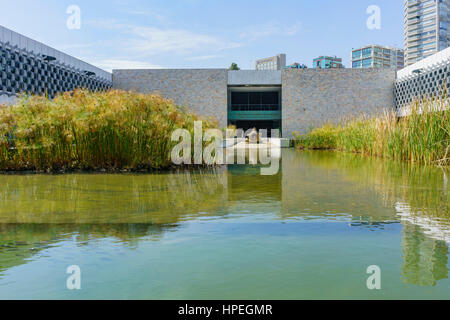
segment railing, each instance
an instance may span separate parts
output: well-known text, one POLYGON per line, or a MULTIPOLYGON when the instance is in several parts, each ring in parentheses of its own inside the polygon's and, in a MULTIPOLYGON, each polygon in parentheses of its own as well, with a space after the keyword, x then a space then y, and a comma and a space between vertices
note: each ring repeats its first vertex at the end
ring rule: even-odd
POLYGON ((232 104, 231 109, 233 111, 279 111, 281 107, 277 104, 232 104))

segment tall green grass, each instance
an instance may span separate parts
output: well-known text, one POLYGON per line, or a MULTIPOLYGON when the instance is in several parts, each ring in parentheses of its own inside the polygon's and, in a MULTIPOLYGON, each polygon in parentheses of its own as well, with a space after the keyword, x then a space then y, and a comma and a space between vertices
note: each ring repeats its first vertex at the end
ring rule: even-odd
MULTIPOLYGON (((0 171, 19 170, 70 170, 127 169, 134 170, 167 168, 171 166, 170 153, 175 142, 171 142, 171 134, 175 129, 184 128, 193 133, 194 122, 198 117, 177 106, 171 101, 156 95, 142 94, 115 90, 93 93, 81 89, 58 96, 53 100, 49 100, 44 97, 36 96, 21 99, 15 106, 0 107, 0 171)), ((203 128, 216 127, 217 123, 211 119, 203 121, 203 128)))
POLYGON ((448 107, 447 98, 435 100, 427 99, 414 102, 411 107, 411 112, 407 117, 399 118, 395 112, 387 113, 380 117, 369 119, 353 119, 343 124, 338 125, 328 124, 320 128, 315 129, 305 135, 294 133, 294 143, 297 148, 308 149, 326 149, 357 153, 431 165, 450 166, 450 111, 448 107))

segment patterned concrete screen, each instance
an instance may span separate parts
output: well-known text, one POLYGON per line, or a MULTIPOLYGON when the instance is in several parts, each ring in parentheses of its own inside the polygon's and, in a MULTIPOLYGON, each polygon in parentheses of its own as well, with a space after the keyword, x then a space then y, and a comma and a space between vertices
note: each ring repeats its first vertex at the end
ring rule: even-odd
POLYGON ((59 92, 71 91, 76 88, 86 88, 93 91, 110 89, 112 85, 112 81, 98 76, 92 71, 80 70, 59 61, 54 57, 34 53, 10 44, 9 42, 0 42, 0 95, 6 95, 11 96, 23 93, 46 95, 51 99, 59 92))
POLYGON ((400 116, 408 114, 409 108, 414 100, 420 99, 424 97, 439 97, 443 91, 449 87, 450 83, 450 48, 447 48, 401 70, 397 72, 397 79, 395 87, 395 104, 400 116))
POLYGON ((408 108, 415 99, 420 99, 424 97, 439 97, 443 91, 450 87, 450 61, 448 60, 442 62, 442 63, 431 68, 423 69, 416 69, 416 73, 402 79, 397 80, 395 87, 395 103, 398 111, 404 108, 408 108))

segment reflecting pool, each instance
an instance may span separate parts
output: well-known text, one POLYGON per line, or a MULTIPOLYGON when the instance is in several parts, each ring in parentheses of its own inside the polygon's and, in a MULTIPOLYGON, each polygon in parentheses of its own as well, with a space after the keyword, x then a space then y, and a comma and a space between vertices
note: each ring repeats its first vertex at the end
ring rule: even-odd
POLYGON ((259 166, 233 165, 198 171, 150 174, 0 175, 0 299, 317 299, 450 299, 449 260, 450 230, 450 172, 446 169, 417 166, 355 155, 326 152, 305 152, 288 149, 282 151, 279 174, 262 177, 259 166), (67 290, 67 266, 78 265, 81 271, 81 290, 67 290), (369 290, 367 286, 367 268, 373 265, 379 266, 381 271, 381 290, 369 290))

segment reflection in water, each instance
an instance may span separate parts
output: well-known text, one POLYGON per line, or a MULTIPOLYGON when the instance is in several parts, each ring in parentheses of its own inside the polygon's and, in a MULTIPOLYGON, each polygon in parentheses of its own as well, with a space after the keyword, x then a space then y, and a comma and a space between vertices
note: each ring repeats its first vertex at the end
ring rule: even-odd
POLYGON ((447 266, 448 260, 448 247, 444 241, 432 238, 423 233, 423 229, 418 225, 413 224, 409 222, 403 222, 402 239, 403 259, 402 274, 406 283, 424 286, 435 286, 439 280, 448 279, 448 270, 447 266))
POLYGON ((418 213, 414 214, 408 205, 401 203, 397 203, 396 208, 403 225, 402 236, 402 247, 404 256, 404 260, 402 268, 402 274, 406 282, 410 284, 425 286, 435 286, 439 280, 448 278, 448 244, 450 244, 450 228, 446 225, 432 216, 429 216, 418 213))
POLYGON ((427 237, 441 241, 445 243, 450 244, 450 222, 444 219, 440 219, 432 215, 428 215, 421 212, 412 212, 411 208, 407 204, 403 203, 397 203, 396 206, 397 213, 402 223, 415 225, 421 228, 422 231, 427 237))
MULTIPOLYGON (((403 260, 397 270, 402 270, 403 281, 417 286, 434 286, 448 277, 448 248, 450 231, 450 195, 447 186, 447 172, 437 168, 428 168, 354 155, 325 152, 301 152, 293 150, 283 150, 279 173, 272 176, 260 176, 260 166, 230 165, 213 169, 204 169, 188 172, 143 175, 133 174, 116 175, 102 174, 42 175, 0 175, 0 279, 15 266, 24 265, 68 241, 73 241, 77 247, 88 246, 100 239, 111 239, 126 248, 136 248, 149 242, 158 247, 168 235, 180 233, 184 227, 195 225, 198 229, 195 235, 203 243, 209 243, 215 235, 201 228, 202 223, 231 221, 242 224, 248 234, 255 232, 256 224, 262 221, 269 226, 258 237, 256 243, 272 237, 285 241, 273 257, 274 261, 291 262, 282 249, 292 245, 292 236, 271 228, 279 224, 315 222, 327 225, 343 222, 351 227, 349 233, 356 232, 357 241, 368 248, 351 254, 358 261, 365 261, 367 252, 385 250, 365 232, 389 234, 398 232, 399 240, 390 245, 403 253, 403 260), (401 222, 402 230, 397 229, 401 222)), ((308 236, 320 244, 320 239, 328 235, 321 229, 310 228, 308 236)), ((337 244, 345 240, 345 234, 330 234, 337 244)), ((224 238, 220 249, 227 248, 233 238, 224 238)), ((254 268, 265 266, 270 271, 270 265, 255 262, 254 268)), ((324 251, 330 243, 310 250, 324 251)), ((169 263, 180 264, 175 254, 169 263)), ((228 251, 231 260, 237 251, 228 251)), ((285 274, 282 269, 275 274, 285 274)), ((129 268, 125 260, 123 268, 129 268)), ((234 250, 244 251, 245 247, 234 250)), ((351 257, 341 256, 343 260, 351 257)))
MULTIPOLYGON (((448 246, 450 242, 450 194, 446 184, 448 184, 446 171, 439 168, 414 166, 399 162, 394 162, 373 158, 363 158, 358 155, 334 153, 324 157, 318 152, 306 154, 310 161, 323 168, 330 170, 330 174, 339 174, 345 180, 357 183, 362 193, 368 188, 377 192, 377 197, 382 199, 384 207, 394 207, 396 217, 387 217, 372 214, 352 217, 352 226, 364 226, 372 229, 383 228, 388 224, 402 222, 402 244, 403 258, 402 273, 405 283, 427 286, 434 286, 439 280, 448 278, 448 246)), ((363 196, 361 203, 366 202, 363 196)))
MULTIPOLYGON (((363 197, 354 199, 347 205, 353 205, 353 201, 362 206, 371 201, 371 196, 378 204, 381 200, 384 207, 381 212, 369 212, 368 216, 372 218, 381 214, 386 217, 386 207, 394 208, 387 216, 391 217, 396 216, 395 205, 398 201, 408 203, 413 213, 420 212, 449 221, 450 217, 450 191, 446 186, 446 171, 440 168, 417 166, 402 162, 395 162, 372 157, 365 157, 358 155, 341 153, 317 152, 305 152, 302 157, 290 156, 297 163, 297 167, 303 167, 301 171, 314 170, 321 172, 317 179, 324 182, 323 189, 327 182, 322 178, 327 175, 333 184, 328 187, 334 192, 340 193, 340 199, 347 199, 360 193, 363 197), (338 187, 334 180, 338 180, 338 187), (306 166, 301 164, 307 162, 306 166), (377 194, 373 194, 374 189, 377 194)), ((369 210, 360 210, 366 212, 369 210)))
POLYGON ((0 183, 2 187, 0 191, 0 223, 138 223, 169 224, 178 222, 182 220, 211 215, 215 216, 227 197, 226 171, 222 168, 172 174, 132 175, 134 174, 116 175, 90 174, 59 175, 55 176, 45 175, 38 175, 0 176, 0 183))
POLYGON ((136 248, 140 240, 145 237, 146 240, 157 241, 161 239, 164 233, 178 227, 174 225, 129 224, 0 224, 0 277, 3 270, 26 263, 29 259, 38 254, 43 250, 56 246, 63 240, 74 240, 78 246, 87 246, 96 239, 109 238, 113 238, 120 242, 123 246, 130 248, 136 248))
POLYGON ((319 219, 345 221, 360 220, 371 222, 395 220, 395 211, 386 206, 374 192, 373 185, 368 182, 368 178, 357 180, 352 177, 359 177, 359 174, 377 174, 376 168, 360 168, 367 165, 364 159, 352 157, 343 158, 336 154, 323 152, 289 152, 282 155, 283 177, 282 214, 285 219, 319 219))
POLYGON ((281 168, 278 174, 262 176, 260 173, 261 166, 257 165, 253 166, 229 165, 228 168, 229 175, 228 176, 228 201, 241 201, 278 202, 282 201, 282 174, 281 168), (245 179, 245 184, 241 183, 245 179))

